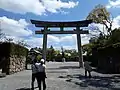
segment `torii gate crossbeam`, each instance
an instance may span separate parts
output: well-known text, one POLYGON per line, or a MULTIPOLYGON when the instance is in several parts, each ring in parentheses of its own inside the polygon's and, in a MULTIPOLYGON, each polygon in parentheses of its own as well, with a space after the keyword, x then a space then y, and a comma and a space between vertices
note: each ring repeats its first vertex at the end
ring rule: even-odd
MULTIPOLYGON (((66 31, 62 32, 64 31, 47 31, 47 34, 88 34, 89 33, 88 30, 82 30, 82 29, 79 31, 69 31, 71 30, 66 31)), ((39 30, 38 30, 34 32, 36 33, 34 34, 43 34, 45 33, 39 30)))
POLYGON ((36 27, 44 27, 42 28, 44 29, 35 31, 35 34, 43 34, 43 57, 46 61, 46 57, 47 43, 47 34, 77 34, 77 43, 78 47, 79 59, 79 66, 82 67, 83 67, 83 60, 82 51, 81 42, 81 38, 80 34, 87 34, 89 33, 88 30, 83 30, 79 28, 82 27, 87 27, 88 25, 89 24, 93 22, 90 20, 77 21, 67 22, 55 22, 43 21, 31 20, 32 25, 33 24, 35 24, 36 27), (64 26, 65 28, 68 27, 75 27, 77 28, 72 31, 66 30, 68 31, 64 31, 64 26), (60 28, 60 31, 50 31, 49 27, 51 28, 55 27, 60 28))

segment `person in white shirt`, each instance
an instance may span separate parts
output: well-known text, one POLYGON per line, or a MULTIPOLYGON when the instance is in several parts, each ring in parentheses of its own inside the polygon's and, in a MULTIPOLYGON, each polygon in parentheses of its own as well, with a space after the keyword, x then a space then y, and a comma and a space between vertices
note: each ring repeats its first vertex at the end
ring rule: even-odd
POLYGON ((89 78, 91 78, 91 74, 92 68, 90 65, 90 62, 86 61, 84 63, 85 73, 85 77, 87 77, 87 71, 89 74, 89 78))
POLYGON ((38 82, 39 78, 38 80, 38 73, 41 71, 40 68, 41 70, 40 66, 41 64, 37 59, 38 54, 39 56, 39 52, 35 50, 34 51, 33 53, 32 51, 32 58, 31 56, 32 66, 31 64, 32 72, 32 79, 31 86, 32 88, 30 89, 34 90, 34 83, 36 78, 38 85, 39 87, 39 80, 38 82))
POLYGON ((45 70, 46 66, 44 65, 44 61, 45 62, 43 58, 42 60, 41 58, 40 63, 36 63, 36 67, 38 68, 37 78, 39 90, 41 90, 41 81, 43 84, 43 90, 46 90, 46 86, 45 79, 46 77, 47 79, 45 70))

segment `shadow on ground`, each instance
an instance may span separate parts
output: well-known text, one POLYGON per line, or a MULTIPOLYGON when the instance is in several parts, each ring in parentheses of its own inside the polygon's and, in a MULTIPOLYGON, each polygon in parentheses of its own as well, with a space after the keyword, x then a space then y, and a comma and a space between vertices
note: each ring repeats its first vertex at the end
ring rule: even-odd
POLYGON ((71 75, 63 76, 59 76, 59 78, 67 78, 67 80, 65 81, 73 83, 80 86, 81 87, 86 87, 90 86, 98 88, 106 88, 112 90, 120 90, 120 74, 119 76, 115 75, 110 77, 106 77, 94 76, 90 79, 89 78, 85 78, 85 77, 79 74, 75 74, 77 75, 71 75))
POLYGON ((21 88, 19 89, 15 89, 18 90, 31 90, 31 88, 21 88))
POLYGON ((120 74, 120 73, 114 71, 114 72, 110 70, 107 71, 103 69, 97 69, 95 66, 93 70, 92 68, 93 71, 103 74, 120 74))
MULTIPOLYGON (((18 90, 31 90, 31 88, 18 88, 20 89, 15 89, 18 90)), ((38 88, 39 87, 35 87, 34 89, 38 88)))
POLYGON ((54 68, 47 68, 47 70, 55 70, 68 69, 78 69, 80 67, 78 66, 60 66, 62 67, 54 68))

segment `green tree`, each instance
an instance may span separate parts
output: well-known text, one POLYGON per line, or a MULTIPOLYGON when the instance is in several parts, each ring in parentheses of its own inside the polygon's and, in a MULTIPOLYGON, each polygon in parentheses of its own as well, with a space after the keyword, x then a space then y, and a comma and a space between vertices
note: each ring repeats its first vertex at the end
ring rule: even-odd
POLYGON ((113 44, 120 42, 120 28, 116 29, 118 28, 114 29, 111 33, 111 35, 110 35, 108 40, 107 43, 108 45, 113 44))
POLYGON ((9 43, 13 41, 13 38, 5 38, 5 42, 8 42, 9 43))
MULTIPOLYGON (((86 19, 89 20, 91 20, 95 23, 97 23, 105 25, 106 29, 108 34, 110 34, 112 29, 113 17, 110 16, 112 16, 107 10, 105 7, 105 6, 98 4, 100 5, 95 6, 95 7, 89 14, 86 19)), ((105 33, 103 32, 102 32, 103 34, 105 33)))
POLYGON ((47 49, 47 56, 48 60, 52 60, 51 61, 55 58, 55 51, 52 45, 51 44, 50 48, 47 49))
POLYGON ((27 47, 31 47, 27 44, 29 43, 27 43, 23 40, 18 40, 17 43, 19 45, 27 47))
POLYGON ((87 52, 87 56, 93 55, 92 54, 92 48, 94 44, 90 43, 88 44, 86 44, 82 46, 83 53, 87 52))

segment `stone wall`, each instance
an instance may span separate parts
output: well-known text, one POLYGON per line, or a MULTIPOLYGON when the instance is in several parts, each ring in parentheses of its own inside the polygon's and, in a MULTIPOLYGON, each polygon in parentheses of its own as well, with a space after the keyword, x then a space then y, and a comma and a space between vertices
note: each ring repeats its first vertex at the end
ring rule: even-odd
POLYGON ((12 74, 20 71, 25 70, 26 61, 26 57, 25 56, 21 56, 13 55, 9 57, 9 74, 12 74))
POLYGON ((2 73, 10 74, 18 72, 24 70, 26 65, 26 57, 28 53, 28 49, 24 47, 17 44, 4 42, 5 43, 1 43, 0 46, 0 51, 1 49, 0 56, 0 68, 2 69, 2 73))

